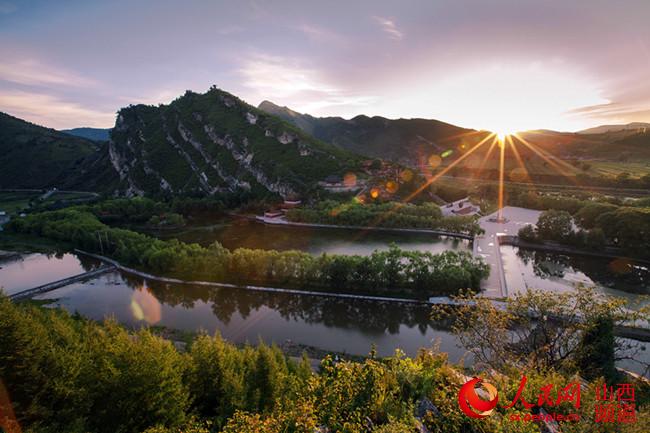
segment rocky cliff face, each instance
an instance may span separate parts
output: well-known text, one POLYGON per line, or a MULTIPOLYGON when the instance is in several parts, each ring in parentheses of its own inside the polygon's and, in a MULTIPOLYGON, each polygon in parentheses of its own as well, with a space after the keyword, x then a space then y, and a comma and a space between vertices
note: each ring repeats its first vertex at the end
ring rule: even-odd
POLYGON ((318 182, 331 174, 342 174, 356 159, 353 155, 332 145, 314 139, 288 123, 248 105, 234 96, 212 87, 206 94, 188 92, 170 104, 156 107, 140 105, 132 106, 120 110, 108 147, 108 161, 120 180, 113 193, 122 195, 167 194, 195 194, 210 195, 226 192, 273 192, 285 197, 306 192, 318 182))

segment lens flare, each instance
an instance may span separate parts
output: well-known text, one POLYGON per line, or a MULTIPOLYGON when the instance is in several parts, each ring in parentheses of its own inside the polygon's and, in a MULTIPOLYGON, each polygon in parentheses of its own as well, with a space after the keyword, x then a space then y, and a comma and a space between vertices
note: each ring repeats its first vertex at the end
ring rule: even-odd
POLYGON ((149 324, 153 324, 158 323, 161 319, 162 314, 160 302, 151 294, 146 286, 142 286, 144 287, 134 290, 131 300, 130 308, 134 318, 139 321, 145 321, 149 324))
POLYGON ((408 182, 412 180, 413 178, 413 172, 409 169, 405 169, 400 173, 400 177, 403 182, 408 182))
POLYGON ((16 418, 9 394, 2 381, 0 379, 0 431, 5 431, 8 433, 22 433, 21 427, 16 418))
POLYGON ((352 187, 356 186, 357 182, 357 176, 353 173, 350 172, 346 173, 344 177, 343 182, 346 187, 352 187))
POLYGON ((436 155, 431 155, 428 160, 429 166, 432 168, 436 168, 441 165, 442 160, 440 156, 436 155))

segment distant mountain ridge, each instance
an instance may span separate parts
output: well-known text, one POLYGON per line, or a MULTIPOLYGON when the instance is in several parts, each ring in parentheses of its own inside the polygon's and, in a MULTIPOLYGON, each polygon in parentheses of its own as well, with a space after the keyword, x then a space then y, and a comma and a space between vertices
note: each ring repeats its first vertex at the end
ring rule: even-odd
POLYGON ((448 150, 456 151, 459 146, 472 146, 490 133, 460 127, 437 120, 421 119, 389 119, 377 116, 371 117, 360 115, 348 120, 338 117, 315 117, 297 112, 287 107, 281 107, 269 101, 264 101, 257 106, 261 110, 279 117, 319 139, 357 153, 371 157, 390 160, 410 165, 417 165, 433 154, 440 154, 448 150))
POLYGON ((110 138, 110 132, 111 128, 100 128, 82 127, 77 128, 61 130, 61 132, 95 141, 108 141, 110 138))
MULTIPOLYGON (((319 182, 333 175, 341 176, 349 171, 359 170, 362 158, 377 158, 401 163, 430 171, 452 164, 457 158, 464 158, 454 170, 464 177, 481 170, 496 170, 493 159, 499 156, 490 142, 466 156, 476 143, 491 134, 486 131, 475 131, 435 120, 419 119, 390 119, 361 115, 349 120, 338 117, 318 118, 264 101, 257 109, 228 93, 214 87, 202 94, 188 91, 170 104, 157 106, 131 105, 120 110, 108 141, 95 141, 29 123, 0 112, 0 188, 44 188, 51 187, 102 192, 113 195, 191 195, 202 196, 225 193, 263 195, 276 194, 285 198, 317 192, 319 182)), ((553 168, 524 143, 524 139, 547 153, 572 162, 591 159, 603 161, 650 161, 650 131, 641 128, 595 134, 566 133, 540 130, 520 133, 516 141, 519 156, 528 168, 547 173, 553 168)), ((91 133, 90 128, 75 128, 74 133, 91 133)), ((508 158, 509 169, 515 168, 518 159, 508 158)))
MULTIPOLYGON (((490 133, 486 131, 477 131, 460 127, 436 120, 420 119, 387 119, 379 117, 358 116, 349 120, 338 117, 327 117, 321 118, 299 113, 286 107, 279 106, 269 101, 263 101, 258 107, 291 123, 322 140, 365 155, 399 162, 413 166, 421 166, 423 157, 450 151, 452 160, 462 154, 490 133)), ((606 125, 574 133, 548 130, 534 130, 521 132, 517 135, 552 155, 567 159, 583 159, 626 160, 632 158, 650 159, 650 123, 636 122, 625 125, 606 125)), ((518 153, 528 159, 540 159, 537 155, 524 145, 518 145, 518 153)), ((484 158, 490 146, 484 146, 473 153, 475 158, 484 158)), ((492 151, 491 158, 495 158, 498 153, 492 151)))
POLYGON ((650 123, 642 122, 632 122, 632 123, 616 125, 602 125, 595 127, 576 132, 579 134, 601 134, 605 133, 627 131, 638 132, 642 132, 647 129, 650 130, 650 123))

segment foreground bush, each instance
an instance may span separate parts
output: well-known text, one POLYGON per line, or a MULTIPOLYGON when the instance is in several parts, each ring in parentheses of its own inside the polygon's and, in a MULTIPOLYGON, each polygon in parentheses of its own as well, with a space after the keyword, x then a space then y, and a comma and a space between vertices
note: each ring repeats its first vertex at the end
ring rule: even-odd
MULTIPOLYGON (((171 343, 153 335, 146 329, 130 333, 112 321, 99 324, 56 310, 13 304, 0 295, 0 374, 15 415, 11 421, 25 432, 69 432, 226 433, 343 432, 405 433, 410 432, 456 433, 539 432, 539 425, 508 422, 508 415, 530 413, 520 408, 504 411, 500 406, 494 415, 478 420, 467 417, 458 409, 457 398, 459 387, 465 380, 458 369, 448 364, 445 355, 423 350, 413 359, 398 352, 393 357, 381 359, 370 358, 362 362, 335 362, 330 356, 322 360, 319 373, 312 373, 306 360, 297 364, 287 359, 277 348, 265 346, 237 348, 219 337, 200 336, 191 343, 187 351, 179 353, 171 343)), ((585 423, 563 426, 566 432, 609 431, 639 433, 648 431, 648 387, 636 384, 637 423, 606 426, 589 424, 593 417, 595 389, 603 383, 598 379, 585 385, 580 413, 585 423)), ((530 377, 524 396, 529 401, 535 401, 538 390, 547 383, 559 385, 575 381, 577 377, 546 369, 524 371, 530 377)), ((489 380, 498 388, 500 402, 513 401, 522 371, 514 366, 505 366, 500 373, 492 372, 489 380)), ((573 408, 562 405, 553 409, 563 413, 573 408)), ((7 406, 0 414, 8 414, 7 406)))

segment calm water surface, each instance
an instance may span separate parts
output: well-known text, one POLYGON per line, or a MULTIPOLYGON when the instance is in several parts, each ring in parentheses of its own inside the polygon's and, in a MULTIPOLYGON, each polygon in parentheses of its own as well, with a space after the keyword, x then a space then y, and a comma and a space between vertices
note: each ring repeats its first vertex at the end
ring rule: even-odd
POLYGON ((175 238, 185 242, 194 242, 205 246, 217 240, 228 249, 242 248, 254 248, 284 250, 295 249, 318 255, 323 254, 369 255, 376 250, 386 250, 392 242, 405 250, 416 250, 437 253, 447 250, 458 250, 471 251, 471 244, 466 240, 431 235, 395 233, 338 229, 331 229, 300 227, 288 227, 269 225, 243 219, 236 219, 210 226, 192 227, 176 231, 148 232, 163 239, 175 238))
POLYGON ((414 356, 419 347, 429 347, 439 339, 441 351, 450 352, 450 358, 458 361, 465 351, 457 347, 455 337, 444 330, 435 328, 429 319, 430 307, 417 305, 261 292, 247 290, 212 288, 203 286, 151 283, 117 272, 112 272, 83 283, 73 284, 38 297, 42 299, 58 299, 52 304, 97 320, 112 316, 122 323, 129 325, 149 324, 189 331, 205 330, 212 334, 218 330, 225 338, 238 343, 257 341, 260 337, 268 342, 282 343, 287 340, 328 350, 365 356, 374 342, 380 355, 391 355, 397 347, 414 356))
MULTIPOLYGON (((206 330, 211 333, 218 331, 226 338, 234 342, 256 342, 259 338, 280 344, 287 340, 328 350, 358 355, 366 355, 374 342, 381 356, 391 355, 399 347, 409 355, 414 355, 420 347, 429 347, 438 342, 441 351, 448 352, 452 361, 459 361, 466 353, 454 336, 430 320, 428 306, 249 291, 151 282, 116 271, 85 282, 73 284, 39 296, 37 299, 56 299, 51 305, 98 320, 111 317, 128 326, 157 325, 188 331, 206 330)), ((0 272, 0 281, 12 281, 11 286, 27 288, 34 282, 41 284, 51 277, 58 279, 92 269, 98 265, 95 261, 68 254, 60 256, 31 255, 21 262, 3 263, 0 272)), ((650 349, 635 355, 635 359, 650 360, 650 349)), ((627 362, 620 365, 637 372, 639 366, 627 362)))
POLYGON ((601 293, 626 299, 633 307, 646 305, 650 304, 650 270, 648 265, 621 260, 554 253, 521 249, 513 246, 502 246, 501 251, 508 290, 510 294, 523 291, 527 288, 561 292, 573 290, 580 284, 596 287, 601 293))
POLYGON ((50 255, 40 254, 31 254, 25 255, 19 258, 6 261, 0 261, 0 285, 6 294, 11 294, 28 289, 54 281, 80 274, 92 269, 97 266, 97 262, 87 260, 83 262, 74 254, 67 253, 63 254, 50 255))

